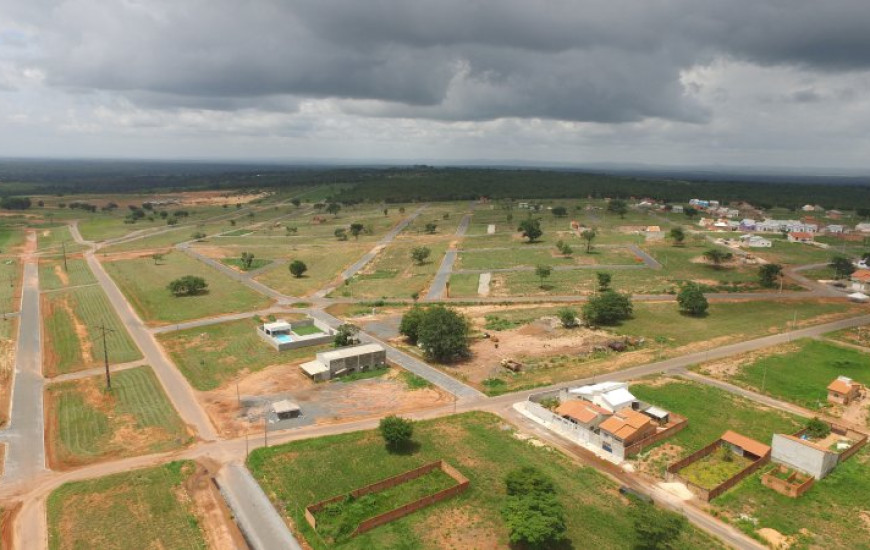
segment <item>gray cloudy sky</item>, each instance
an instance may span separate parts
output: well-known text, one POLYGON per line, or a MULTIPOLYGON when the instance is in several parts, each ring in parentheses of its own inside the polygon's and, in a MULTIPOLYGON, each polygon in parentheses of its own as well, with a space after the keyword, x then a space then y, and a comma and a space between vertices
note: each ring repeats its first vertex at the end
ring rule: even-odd
POLYGON ((0 0, 0 156, 217 158, 222 159, 486 159, 512 161, 619 162, 870 168, 870 1, 762 0, 315 0, 0 0))

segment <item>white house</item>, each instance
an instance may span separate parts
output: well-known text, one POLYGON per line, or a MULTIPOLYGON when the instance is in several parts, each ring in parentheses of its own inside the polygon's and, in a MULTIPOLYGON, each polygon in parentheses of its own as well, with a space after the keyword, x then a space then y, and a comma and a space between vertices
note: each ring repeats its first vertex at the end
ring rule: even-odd
POLYGON ((772 241, 757 235, 746 234, 741 236, 740 239, 741 243, 747 246, 755 248, 768 248, 772 247, 772 241))
POLYGON ((301 368, 308 376, 317 381, 327 380, 334 377, 361 371, 365 371, 371 368, 386 365, 386 350, 378 344, 364 344, 316 353, 316 360, 302 364, 301 368))
POLYGON ((309 317, 303 320, 290 322, 283 320, 262 324, 257 327, 259 337, 279 351, 327 343, 334 339, 335 331, 323 322, 309 317))
POLYGON ((604 382, 596 384, 583 386, 567 390, 568 398, 575 398, 583 399, 611 412, 617 411, 630 406, 638 400, 628 390, 628 384, 624 382, 604 382))
POLYGON ((673 205, 671 209, 672 214, 673 213, 684 213, 684 207, 681 205, 673 205))
POLYGON ((845 226, 838 224, 831 224, 824 228, 825 232, 831 234, 841 234, 845 232, 845 226))
POLYGON ((856 224, 855 229, 856 231, 864 233, 870 233, 870 223, 866 222, 856 224))
POLYGON ((870 270, 858 270, 851 275, 851 289, 860 292, 870 292, 870 270))

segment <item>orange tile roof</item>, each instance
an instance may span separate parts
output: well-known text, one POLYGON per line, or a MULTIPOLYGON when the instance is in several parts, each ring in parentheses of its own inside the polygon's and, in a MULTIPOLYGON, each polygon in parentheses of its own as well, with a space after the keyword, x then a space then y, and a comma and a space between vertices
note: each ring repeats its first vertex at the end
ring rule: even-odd
POLYGON ((771 450, 770 447, 738 433, 728 430, 722 435, 720 439, 743 449, 759 457, 764 456, 771 450))
POLYGON ((853 281, 866 282, 870 282, 870 270, 866 269, 858 270, 852 274, 851 278, 853 281))
POLYGON ((600 415, 609 415, 610 412, 592 403, 579 400, 565 401, 556 409, 556 413, 562 416, 566 416, 585 424, 590 422, 600 415))
POLYGON ((837 392, 843 394, 847 394, 851 392, 853 388, 861 386, 853 381, 850 383, 839 378, 832 381, 826 389, 837 392))
POLYGON ((624 441, 629 440, 643 428, 652 423, 650 418, 640 412, 628 409, 616 413, 602 423, 599 427, 602 430, 610 433, 624 441))

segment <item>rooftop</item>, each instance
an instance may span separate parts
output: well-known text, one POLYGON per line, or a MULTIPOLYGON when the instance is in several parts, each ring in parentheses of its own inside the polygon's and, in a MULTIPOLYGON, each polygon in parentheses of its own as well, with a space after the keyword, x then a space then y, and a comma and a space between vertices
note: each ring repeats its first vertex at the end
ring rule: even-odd
POLYGON ((844 376, 840 376, 830 383, 827 389, 833 391, 840 393, 849 393, 853 388, 860 387, 860 385, 849 378, 844 376))
POLYGON ((321 352, 317 354, 319 359, 328 361, 357 356, 363 354, 379 352, 384 350, 384 348, 378 344, 362 344, 364 345, 359 345, 342 348, 331 351, 321 352))
POLYGON ((585 424, 591 422, 600 415, 610 415, 610 412, 592 403, 578 400, 573 400, 562 403, 556 410, 557 414, 571 418, 585 424))
POLYGON ((606 420, 599 426, 601 430, 610 433, 624 441, 631 439, 634 436, 643 428, 651 423, 650 418, 640 412, 628 409, 628 410, 618 412, 606 420))
POLYGON ((728 430, 721 436, 721 440, 731 444, 760 457, 764 456, 770 452, 770 447, 752 439, 732 431, 728 430))

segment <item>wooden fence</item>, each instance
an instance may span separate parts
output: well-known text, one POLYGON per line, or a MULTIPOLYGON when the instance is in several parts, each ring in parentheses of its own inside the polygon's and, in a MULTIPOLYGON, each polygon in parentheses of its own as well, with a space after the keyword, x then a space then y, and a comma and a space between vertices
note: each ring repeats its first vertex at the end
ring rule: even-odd
POLYGON ((722 440, 718 440, 712 443, 667 467, 667 479, 675 479, 685 484, 692 492, 705 501, 709 501, 717 497, 759 469, 770 461, 770 451, 733 476, 720 484, 712 488, 706 488, 693 483, 678 473, 688 465, 712 453, 722 445, 722 440))
POLYGON ((442 460, 439 460, 354 490, 347 494, 337 496, 317 502, 306 507, 304 511, 305 519, 312 528, 316 530, 316 520, 314 513, 321 511, 330 504, 341 501, 351 497, 357 498, 364 495, 385 490, 423 476, 435 470, 439 469, 452 478, 458 484, 365 520, 360 523, 351 535, 352 537, 410 514, 421 509, 465 491, 470 486, 470 481, 456 469, 442 460))

